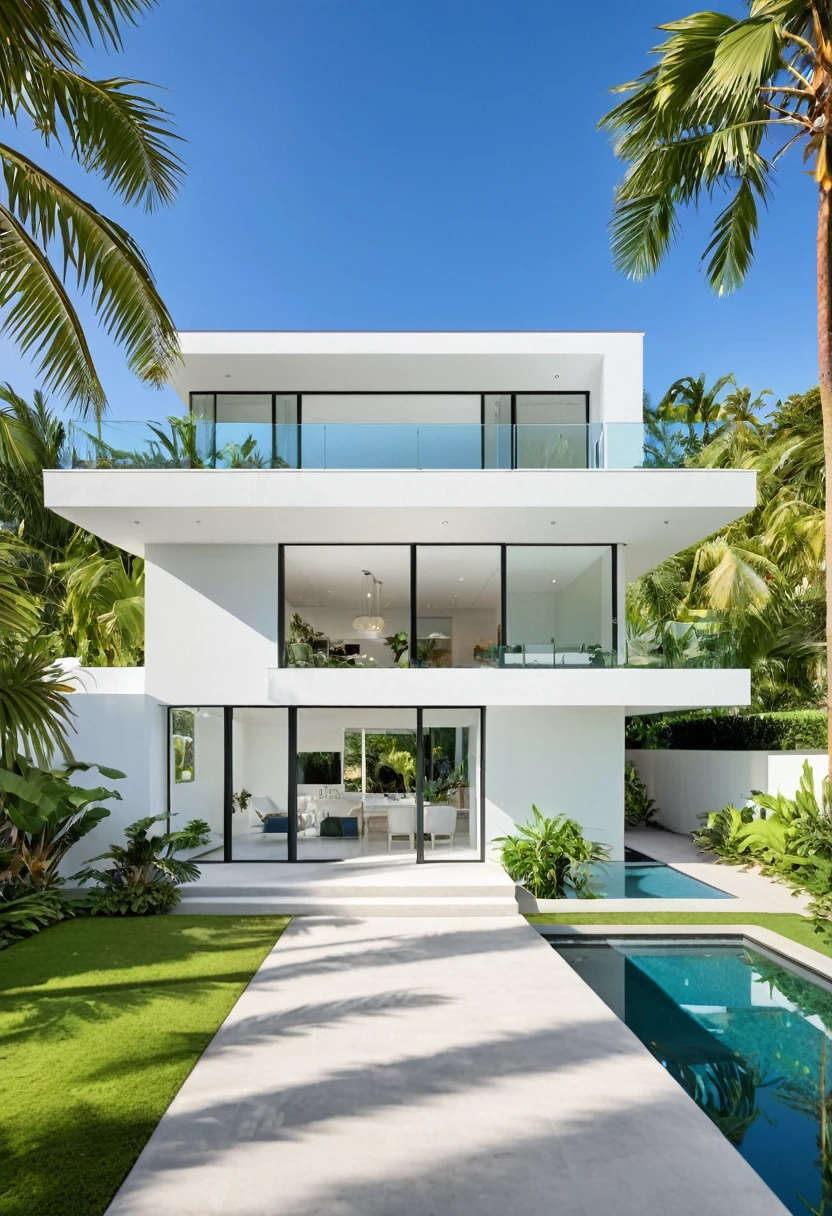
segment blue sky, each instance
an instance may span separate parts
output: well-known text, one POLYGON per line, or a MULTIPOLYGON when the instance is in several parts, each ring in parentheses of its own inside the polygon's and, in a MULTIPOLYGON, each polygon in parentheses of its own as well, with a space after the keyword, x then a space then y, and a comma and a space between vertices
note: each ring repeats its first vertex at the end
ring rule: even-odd
MULTIPOLYGON (((558 0, 236 0, 160 0, 159 7, 128 33, 123 56, 89 55, 90 74, 135 76, 166 86, 163 103, 175 113, 188 167, 188 181, 174 209, 151 216, 118 207, 98 184, 24 130, 3 133, 54 170, 98 206, 128 225, 149 256, 163 295, 181 329, 645 329, 646 387, 657 397, 678 375, 735 371, 739 382, 785 395, 816 383, 814 272, 815 188, 796 153, 780 162, 780 182, 771 210, 763 218, 755 268, 741 293, 720 301, 710 293, 698 268, 708 226, 691 215, 674 255, 655 279, 635 285, 613 272, 606 233, 613 187, 621 171, 596 123, 611 103, 607 89, 642 72, 658 36, 653 27, 697 8, 696 0, 600 0, 582 14, 558 0)), ((171 389, 161 394, 141 387, 90 317, 89 334, 115 418, 159 417, 178 408, 171 389)), ((0 344, 0 377, 26 393, 37 384, 31 365, 0 344)))

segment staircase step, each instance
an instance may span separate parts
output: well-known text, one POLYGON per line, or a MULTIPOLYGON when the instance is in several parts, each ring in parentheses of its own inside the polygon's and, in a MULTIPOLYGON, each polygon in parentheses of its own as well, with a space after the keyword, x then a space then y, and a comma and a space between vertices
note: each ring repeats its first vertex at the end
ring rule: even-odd
POLYGON ((335 915, 359 917, 390 916, 432 917, 451 916, 498 917, 519 915, 517 903, 513 896, 484 897, 451 895, 362 897, 337 897, 332 894, 322 897, 292 894, 278 895, 273 890, 267 895, 206 895, 198 891, 191 892, 175 910, 181 914, 235 915, 335 915))
POLYGON ((182 891, 184 899, 211 897, 274 898, 294 899, 299 896, 326 900, 392 898, 421 898, 440 899, 460 896, 480 899, 509 898, 514 896, 514 884, 510 882, 478 882, 473 884, 453 882, 445 884, 423 884, 365 882, 358 883, 317 882, 309 883, 287 882, 214 882, 202 878, 199 882, 183 886, 182 891))

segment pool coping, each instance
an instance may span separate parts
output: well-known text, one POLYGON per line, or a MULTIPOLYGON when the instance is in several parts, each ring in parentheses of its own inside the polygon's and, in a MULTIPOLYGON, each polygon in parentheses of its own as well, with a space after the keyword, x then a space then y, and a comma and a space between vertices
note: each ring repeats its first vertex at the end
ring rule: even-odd
POLYGON ((727 939, 741 939, 767 953, 778 955, 810 972, 827 985, 832 986, 832 959, 774 931, 754 924, 651 924, 647 925, 607 924, 551 924, 528 922, 545 938, 615 938, 692 939, 712 938, 727 939))

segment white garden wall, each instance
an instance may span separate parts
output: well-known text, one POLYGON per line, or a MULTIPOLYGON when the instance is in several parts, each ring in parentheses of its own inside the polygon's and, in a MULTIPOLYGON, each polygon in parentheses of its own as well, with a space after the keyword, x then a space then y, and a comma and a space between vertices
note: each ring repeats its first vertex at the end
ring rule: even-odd
POLYGON ((813 771, 817 790, 827 771, 827 752, 798 753, 794 752, 640 749, 627 750, 627 757, 634 765, 660 810, 655 820, 669 830, 684 834, 690 833, 701 826, 700 816, 731 803, 739 807, 745 804, 752 790, 793 795, 797 787, 804 762, 808 758, 813 771))
POLYGON ((610 846, 612 859, 623 859, 624 709, 610 708, 492 708, 487 709, 486 754, 486 836, 488 840, 514 830, 515 825, 530 818, 532 802, 546 815, 565 814, 579 821, 588 836, 610 846))
POLYGON ((165 813, 166 807, 166 707, 143 692, 144 669, 114 668, 80 668, 74 661, 63 664, 78 688, 70 697, 75 731, 69 733, 70 749, 76 759, 119 769, 126 774, 125 780, 110 780, 94 772, 77 775, 77 784, 87 786, 101 785, 118 790, 123 800, 103 803, 110 809, 110 815, 70 851, 62 867, 62 874, 71 875, 91 857, 103 851, 113 842, 123 842, 124 826, 145 815, 165 813))

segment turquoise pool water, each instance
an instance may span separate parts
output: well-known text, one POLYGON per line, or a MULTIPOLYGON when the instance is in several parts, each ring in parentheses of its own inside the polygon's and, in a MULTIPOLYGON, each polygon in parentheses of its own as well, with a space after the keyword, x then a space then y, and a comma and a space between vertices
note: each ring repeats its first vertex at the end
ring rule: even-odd
POLYGON ((687 1091, 793 1214, 831 1216, 832 1204, 832 991, 758 953, 735 944, 608 943, 556 945, 559 953, 633 1031, 658 1060, 687 1091))
POLYGON ((623 898, 730 899, 734 897, 717 888, 661 863, 645 861, 609 862, 593 869, 593 888, 597 894, 610 898, 623 898))

